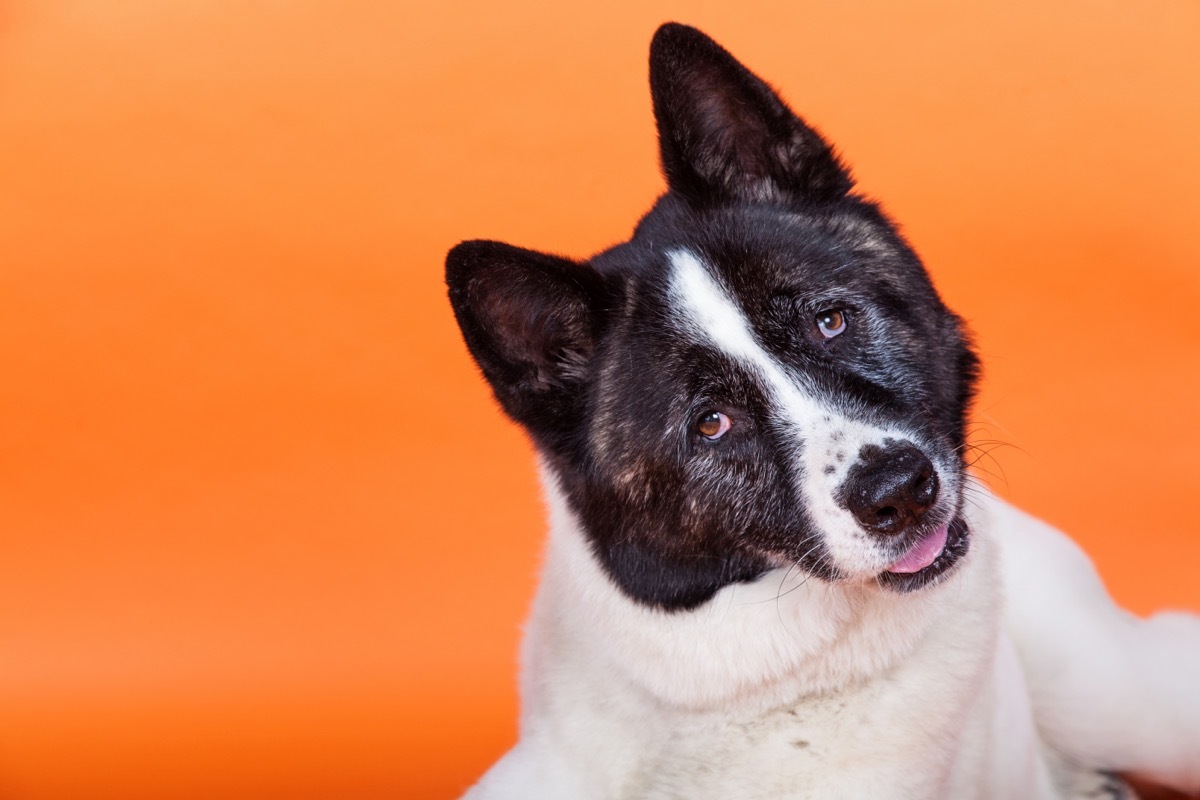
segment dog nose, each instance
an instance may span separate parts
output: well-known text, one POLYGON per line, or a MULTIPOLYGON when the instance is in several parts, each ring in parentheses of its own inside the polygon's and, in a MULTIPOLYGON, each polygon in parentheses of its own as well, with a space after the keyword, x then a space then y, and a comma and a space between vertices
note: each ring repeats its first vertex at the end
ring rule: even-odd
POLYGON ((939 484, 937 474, 930 460, 916 446, 906 443, 883 447, 868 445, 861 450, 858 462, 851 469, 843 488, 843 501, 862 526, 870 532, 888 536, 898 534, 917 523, 937 499, 939 484))

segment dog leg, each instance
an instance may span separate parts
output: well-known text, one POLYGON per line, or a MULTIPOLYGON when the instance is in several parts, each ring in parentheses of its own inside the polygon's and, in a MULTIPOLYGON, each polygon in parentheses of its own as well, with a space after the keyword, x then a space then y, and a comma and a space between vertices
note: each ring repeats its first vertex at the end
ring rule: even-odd
POLYGON ((994 498, 983 501, 982 517, 1000 545, 1007 606, 1006 621, 1025 668, 1039 732, 1049 746, 1077 765, 1131 773, 1182 791, 1200 794, 1200 616, 1182 613, 1160 613, 1148 619, 1140 619, 1114 606, 1088 557, 1065 535, 994 498))

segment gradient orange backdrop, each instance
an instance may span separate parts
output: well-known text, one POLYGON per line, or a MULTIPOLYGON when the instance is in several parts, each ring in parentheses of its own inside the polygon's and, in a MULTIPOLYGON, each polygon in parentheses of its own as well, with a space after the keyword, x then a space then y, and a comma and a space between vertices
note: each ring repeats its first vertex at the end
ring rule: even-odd
POLYGON ((987 365, 978 437, 1010 443, 983 464, 998 491, 1070 531, 1091 551, 1118 599, 1142 613, 1164 605, 1200 609, 1200 424, 1200 5, 1193 0, 944 2, 464 3, 0 0, 0 798, 432 798, 456 796, 515 737, 515 652, 543 527, 528 444, 498 413, 459 341, 441 286, 443 253, 460 238, 487 237, 582 257, 624 237, 660 190, 645 71, 647 43, 658 22, 673 18, 703 27, 763 75, 843 149, 867 193, 884 200, 924 257, 948 301, 970 320, 987 365))

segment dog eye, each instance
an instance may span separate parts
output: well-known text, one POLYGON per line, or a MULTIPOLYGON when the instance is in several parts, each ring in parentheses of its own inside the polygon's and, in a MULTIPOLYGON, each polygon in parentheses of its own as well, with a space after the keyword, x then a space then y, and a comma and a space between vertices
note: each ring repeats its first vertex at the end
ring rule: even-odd
POLYGON ((710 441, 716 441, 726 434, 732 426, 732 421, 726 414, 716 411, 709 411, 702 415, 697 422, 696 431, 710 441))
POLYGON ((828 309, 817 314, 816 319, 817 326, 822 336, 827 339, 833 338, 839 335, 845 331, 847 326, 846 316, 842 310, 838 309, 828 309))

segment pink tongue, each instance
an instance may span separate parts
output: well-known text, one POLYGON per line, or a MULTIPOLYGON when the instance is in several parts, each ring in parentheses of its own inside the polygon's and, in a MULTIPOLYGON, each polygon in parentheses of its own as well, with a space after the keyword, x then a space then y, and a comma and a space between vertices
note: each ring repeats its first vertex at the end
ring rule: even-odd
POLYGON ((933 563, 942 552, 947 541, 948 525, 941 525, 928 533, 919 540, 906 555, 888 567, 887 571, 894 573, 913 573, 917 572, 933 563))

